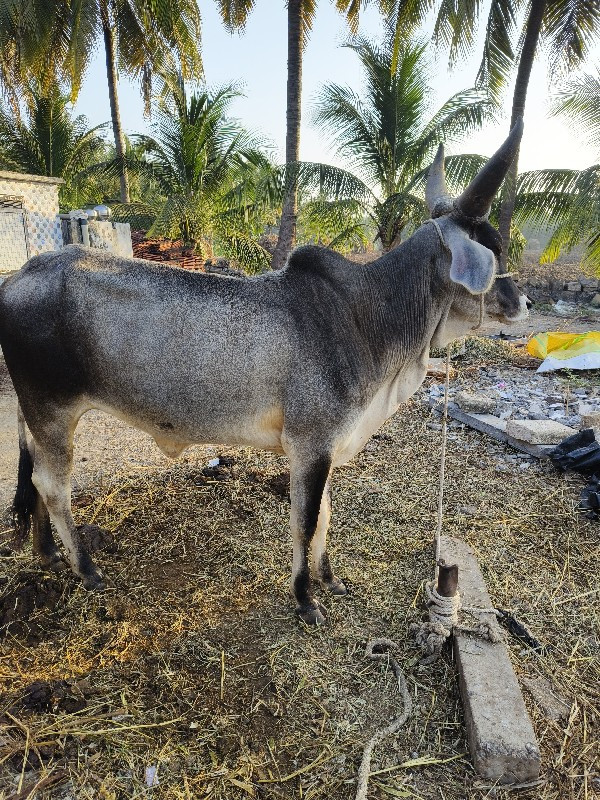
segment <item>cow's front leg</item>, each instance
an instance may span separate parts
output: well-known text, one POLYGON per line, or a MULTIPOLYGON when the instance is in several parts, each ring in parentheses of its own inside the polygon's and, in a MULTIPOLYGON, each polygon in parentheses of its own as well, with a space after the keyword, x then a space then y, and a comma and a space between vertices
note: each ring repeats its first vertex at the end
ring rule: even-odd
POLYGON ((291 504, 291 527, 293 539, 292 589, 297 605, 297 612, 301 619, 309 624, 324 624, 326 611, 313 597, 309 561, 311 542, 316 531, 320 514, 321 503, 328 477, 331 464, 330 458, 326 456, 317 458, 308 459, 294 458, 291 462, 291 478, 290 482, 291 504))
POLYGON ((336 596, 342 596, 348 594, 345 584, 333 573, 326 547, 326 540, 331 514, 331 502, 330 481, 328 478, 322 496, 317 527, 312 542, 311 553, 312 573, 322 586, 336 596))

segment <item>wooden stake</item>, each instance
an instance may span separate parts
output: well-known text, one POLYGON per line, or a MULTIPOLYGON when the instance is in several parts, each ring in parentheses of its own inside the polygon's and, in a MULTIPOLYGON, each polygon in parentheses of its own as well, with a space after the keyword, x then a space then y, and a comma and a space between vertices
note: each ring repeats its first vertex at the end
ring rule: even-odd
POLYGON ((443 558, 437 562, 438 566, 438 570, 437 590, 440 595, 446 597, 454 597, 458 589, 458 564, 453 564, 447 565, 443 558))

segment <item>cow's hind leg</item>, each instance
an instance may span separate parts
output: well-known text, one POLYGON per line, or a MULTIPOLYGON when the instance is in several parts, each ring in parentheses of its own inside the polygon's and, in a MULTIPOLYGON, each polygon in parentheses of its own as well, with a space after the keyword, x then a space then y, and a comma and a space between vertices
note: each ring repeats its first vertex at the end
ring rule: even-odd
POLYGON ((36 505, 32 521, 32 528, 33 550, 39 556, 41 563, 44 568, 53 570, 57 572, 61 571, 66 567, 60 552, 57 547, 52 533, 50 517, 47 509, 41 497, 38 492, 36 505))
POLYGON ((325 620, 325 609, 313 598, 309 561, 309 553, 312 540, 317 528, 322 500, 331 464, 330 458, 325 456, 304 461, 299 458, 291 458, 291 479, 290 483, 291 503, 291 525, 293 540, 292 588, 297 605, 297 613, 307 624, 322 624, 325 620))
POLYGON ((311 552, 312 573, 322 586, 336 596, 343 596, 347 594, 346 586, 341 579, 334 575, 326 548, 326 540, 331 514, 331 504, 330 481, 328 478, 321 500, 318 522, 312 543, 311 552))
POLYGON ((33 550, 40 558, 43 567, 58 571, 64 568, 64 563, 53 537, 49 515, 44 503, 32 482, 32 478, 34 462, 35 444, 28 441, 26 423, 20 404, 17 411, 20 455, 17 482, 17 486, 12 508, 15 531, 15 539, 19 544, 23 542, 31 528, 33 537, 33 550))
MULTIPOLYGON (((71 473, 73 449, 72 445, 73 435, 78 417, 65 412, 52 414, 41 431, 37 431, 30 425, 35 442, 35 454, 32 480, 47 510, 62 543, 71 569, 80 577, 86 589, 100 589, 105 587, 102 574, 93 562, 81 541, 71 513, 71 473)), ((44 546, 49 547, 48 537, 49 525, 41 514, 38 521, 41 528, 40 543, 44 546)))

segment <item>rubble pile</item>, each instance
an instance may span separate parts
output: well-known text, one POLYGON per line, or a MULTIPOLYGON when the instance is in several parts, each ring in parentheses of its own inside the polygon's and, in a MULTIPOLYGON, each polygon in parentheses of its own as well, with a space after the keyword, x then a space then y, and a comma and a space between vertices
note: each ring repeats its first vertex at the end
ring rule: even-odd
MULTIPOLYGON (((503 420, 550 420, 579 430, 583 425, 593 425, 596 419, 600 420, 600 387, 591 386, 572 388, 567 385, 559 385, 555 375, 535 374, 530 371, 510 368, 481 367, 477 376, 458 377, 450 387, 449 399, 465 411, 492 414, 503 420)), ((443 399, 444 387, 443 382, 436 382, 422 389, 426 402, 443 399)))

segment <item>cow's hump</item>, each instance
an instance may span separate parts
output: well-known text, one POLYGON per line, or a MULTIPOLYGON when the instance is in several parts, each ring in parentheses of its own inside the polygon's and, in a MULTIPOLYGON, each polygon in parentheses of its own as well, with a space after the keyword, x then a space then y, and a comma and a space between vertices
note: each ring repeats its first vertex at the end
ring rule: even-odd
POLYGON ((306 245, 295 249, 290 255, 287 264, 287 269, 292 272, 313 273, 322 275, 335 273, 339 270, 348 266, 348 262, 339 254, 334 251, 325 248, 312 245, 306 245))

